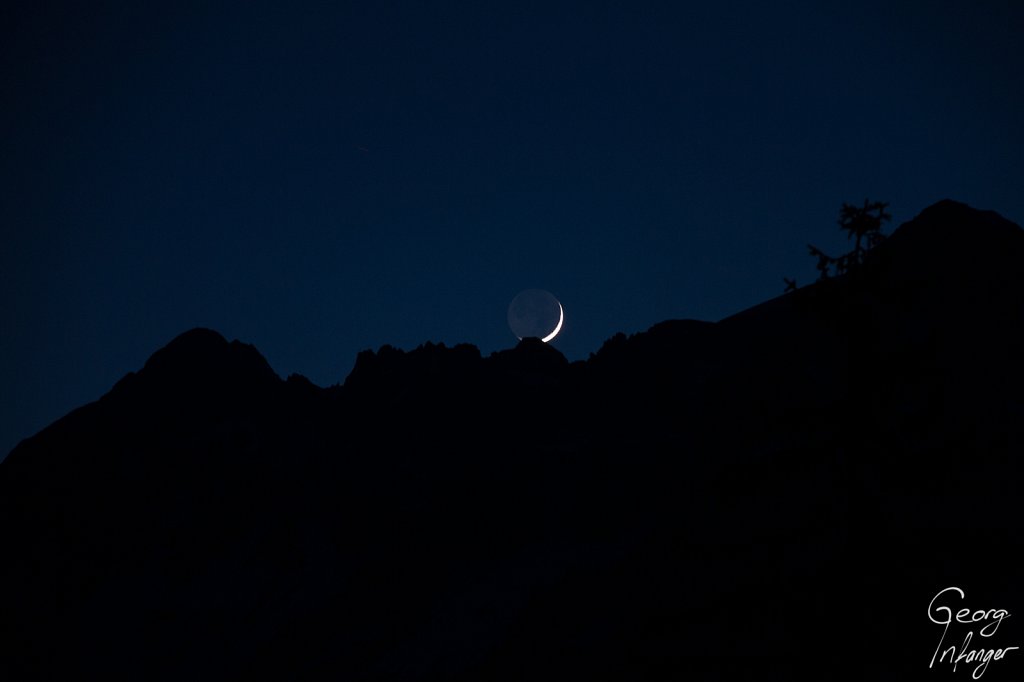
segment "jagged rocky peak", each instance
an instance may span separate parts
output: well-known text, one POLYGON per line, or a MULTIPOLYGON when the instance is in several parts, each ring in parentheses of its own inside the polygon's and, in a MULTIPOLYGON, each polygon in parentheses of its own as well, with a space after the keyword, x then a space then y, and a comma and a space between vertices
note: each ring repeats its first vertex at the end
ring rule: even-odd
POLYGON ((542 376, 554 379, 561 375, 569 366, 569 362, 558 349, 538 338, 528 337, 523 339, 513 348, 492 353, 487 362, 492 368, 505 375, 523 378, 529 383, 542 376))
POLYGON ((388 382, 404 379, 422 379, 444 373, 449 374, 467 373, 478 369, 481 361, 481 356, 478 348, 471 344, 458 344, 449 348, 443 343, 427 342, 408 352, 386 344, 377 351, 365 350, 358 354, 354 367, 345 381, 345 388, 356 389, 381 382, 388 382))
POLYGON ((1024 273, 1024 267, 1020 267, 1020 262, 1024 257, 1024 230, 995 212, 975 209, 965 204, 947 199, 928 207, 914 218, 898 227, 888 239, 872 252, 870 259, 882 265, 888 271, 899 270, 908 278, 933 278, 940 275, 969 278, 987 278, 992 275, 1001 275, 1004 269, 1024 273))
POLYGON ((158 384, 173 387, 177 386, 234 383, 247 386, 276 384, 281 381, 270 365, 254 346, 236 340, 229 342, 218 332, 204 328, 195 328, 181 334, 151 356, 136 376, 130 378, 130 383, 158 384))
POLYGON ((995 211, 974 208, 964 203, 949 199, 944 199, 924 209, 912 220, 902 226, 900 230, 928 229, 932 237, 943 232, 959 239, 964 237, 963 229, 967 226, 977 226, 972 232, 975 236, 995 238, 1014 235, 1023 236, 1021 228, 995 211))

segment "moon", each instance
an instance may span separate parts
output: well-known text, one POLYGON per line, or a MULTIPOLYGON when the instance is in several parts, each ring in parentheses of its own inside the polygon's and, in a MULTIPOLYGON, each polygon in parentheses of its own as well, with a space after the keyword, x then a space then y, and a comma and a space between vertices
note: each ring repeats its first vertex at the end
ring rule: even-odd
POLYGON ((508 311, 508 323, 511 330, 520 340, 527 337, 535 337, 546 343, 555 338, 561 330, 564 322, 564 310, 559 301, 549 292, 539 289, 529 289, 519 293, 510 303, 508 311))

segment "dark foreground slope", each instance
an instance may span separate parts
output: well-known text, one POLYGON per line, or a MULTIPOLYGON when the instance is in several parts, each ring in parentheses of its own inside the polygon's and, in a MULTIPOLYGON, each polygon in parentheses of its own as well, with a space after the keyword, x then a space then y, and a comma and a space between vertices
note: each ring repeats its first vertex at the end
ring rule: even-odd
MULTIPOLYGON (((995 214, 944 201, 895 231, 861 271, 768 302, 720 322, 668 321, 638 335, 614 337, 586 362, 568 363, 557 351, 534 340, 484 359, 471 345, 363 352, 344 386, 321 389, 298 377, 280 380, 254 348, 201 329, 181 335, 105 395, 24 442, 0 465, 0 679, 638 680, 643 679, 967 679, 976 666, 927 669, 943 630, 926 616, 929 601, 944 586, 960 585, 970 608, 1024 610, 1018 555, 1024 544, 1020 498, 1024 436, 1024 232, 995 214)), ((975 634, 973 647, 1024 646, 1024 626, 1011 617, 988 639, 975 634)), ((985 671, 986 679, 1010 679, 1024 671, 1024 652, 1012 651, 985 671)), ((962 644, 966 625, 948 635, 962 644)))

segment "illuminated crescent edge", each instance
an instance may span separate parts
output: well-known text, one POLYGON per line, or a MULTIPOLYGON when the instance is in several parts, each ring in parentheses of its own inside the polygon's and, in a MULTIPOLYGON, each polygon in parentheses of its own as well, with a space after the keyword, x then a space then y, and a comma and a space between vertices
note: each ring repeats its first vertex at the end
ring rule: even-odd
POLYGON ((560 317, 558 323, 552 332, 547 336, 541 339, 546 343, 553 339, 561 330, 564 319, 564 311, 559 301, 560 317))

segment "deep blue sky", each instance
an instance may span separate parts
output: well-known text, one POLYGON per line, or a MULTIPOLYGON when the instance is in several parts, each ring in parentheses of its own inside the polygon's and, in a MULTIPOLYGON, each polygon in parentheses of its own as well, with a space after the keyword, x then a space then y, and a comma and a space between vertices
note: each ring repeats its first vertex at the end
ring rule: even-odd
POLYGON ((834 223, 842 201, 889 200, 896 225, 941 198, 952 197, 1024 222, 1024 49, 1024 2, 891 2, 864 3, 609 3, 212 3, 26 3, 0 11, 0 454, 72 408, 97 398, 179 332, 200 325, 256 345, 282 377, 295 371, 322 385, 344 381, 358 351, 388 343, 408 350, 427 340, 476 343, 485 354, 515 343, 506 325, 506 305, 522 288, 546 288, 560 298, 568 318, 556 345, 571 359, 584 358, 615 331, 636 332, 667 318, 718 319, 781 293, 784 274, 808 283, 816 273, 804 245, 812 241, 837 252, 845 243, 834 223))

